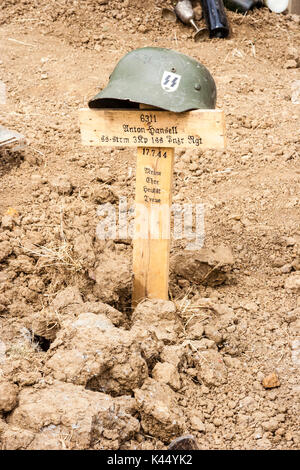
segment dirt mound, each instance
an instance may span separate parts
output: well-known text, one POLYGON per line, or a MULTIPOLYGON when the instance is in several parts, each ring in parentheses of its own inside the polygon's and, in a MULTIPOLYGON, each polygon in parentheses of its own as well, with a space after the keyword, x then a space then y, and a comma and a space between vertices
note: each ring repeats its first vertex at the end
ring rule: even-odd
POLYGON ((40 389, 24 389, 19 396, 19 406, 10 416, 7 424, 2 432, 2 438, 5 449, 10 450, 18 448, 24 448, 32 450, 42 449, 49 450, 57 449, 88 448, 97 443, 99 448, 106 449, 119 448, 122 443, 128 440, 138 432, 140 427, 139 421, 132 416, 136 407, 133 399, 118 401, 105 394, 88 391, 78 386, 57 382, 46 388, 40 389), (20 439, 25 434, 26 438, 19 447, 20 439))
MULTIPOLYGON (((161 17, 161 3, 157 1, 148 2, 144 4, 139 0, 128 0, 120 1, 112 0, 106 1, 88 0, 83 3, 77 0, 63 0, 58 3, 53 0, 49 1, 44 0, 40 1, 32 0, 24 2, 16 2, 8 0, 3 2, 0 20, 0 24, 10 24, 16 21, 22 21, 28 17, 32 25, 37 23, 45 32, 66 39, 72 44, 95 48, 100 51, 102 46, 112 46, 114 33, 111 29, 112 24, 117 25, 120 30, 127 34, 133 34, 137 31, 143 34, 159 30, 162 22, 161 17)), ((165 4, 170 5, 171 1, 165 4)))
POLYGON ((67 321, 51 346, 51 357, 46 364, 47 369, 56 379, 87 386, 89 389, 101 391, 114 395, 120 395, 128 393, 134 388, 139 387, 147 376, 147 365, 142 357, 139 345, 135 343, 135 339, 130 332, 115 327, 104 315, 90 313, 80 314, 76 321, 67 321))

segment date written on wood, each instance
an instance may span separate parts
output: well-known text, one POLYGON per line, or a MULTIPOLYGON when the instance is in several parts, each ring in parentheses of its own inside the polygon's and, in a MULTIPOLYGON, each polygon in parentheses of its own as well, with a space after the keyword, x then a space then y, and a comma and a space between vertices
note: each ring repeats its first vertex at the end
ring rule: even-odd
POLYGON ((173 113, 166 111, 145 112, 141 110, 113 109, 81 109, 80 114, 80 119, 82 140, 85 145, 119 147, 161 147, 172 148, 176 147, 187 148, 208 148, 223 149, 225 145, 225 124, 223 111, 217 110, 198 110, 182 113, 173 113))

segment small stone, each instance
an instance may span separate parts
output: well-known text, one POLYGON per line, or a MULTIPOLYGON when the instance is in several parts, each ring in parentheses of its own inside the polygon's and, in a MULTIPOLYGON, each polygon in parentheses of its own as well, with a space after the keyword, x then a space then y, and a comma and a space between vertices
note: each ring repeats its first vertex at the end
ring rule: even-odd
POLYGON ((228 323, 230 323, 234 321, 235 313, 234 315, 234 310, 226 305, 227 304, 214 304, 213 308, 218 315, 226 316, 228 319, 228 323))
POLYGON ((195 410, 190 416, 190 418, 191 428, 195 431, 201 432, 205 432, 205 426, 203 422, 203 418, 201 413, 195 410))
POLYGON ((244 161, 249 160, 251 157, 252 159, 252 154, 247 154, 245 155, 244 155, 240 158, 244 161))
POLYGON ((293 104, 300 104, 300 80, 296 80, 291 83, 291 89, 292 91, 291 96, 291 100, 293 104))
POLYGON ((109 168, 107 167, 101 167, 96 173, 96 177, 97 181, 109 184, 110 183, 114 181, 115 179, 112 174, 109 168))
POLYGON ((42 177, 40 175, 36 174, 35 174, 31 176, 32 185, 35 187, 37 187, 41 185, 42 181, 42 177))
POLYGON ((239 402, 239 407, 242 408, 252 408, 253 404, 254 406, 255 401, 253 397, 247 396, 239 402))
POLYGON ((258 372, 257 375, 257 380, 261 382, 262 382, 262 381, 264 378, 265 377, 263 373, 262 372, 258 372))
POLYGON ((300 309, 298 306, 297 308, 287 313, 285 317, 285 321, 290 324, 291 323, 295 322, 300 316, 300 309))
POLYGON ((287 247, 296 245, 297 241, 295 237, 286 237, 285 239, 286 245, 287 247))
POLYGON ((262 426, 265 431, 274 432, 278 429, 279 425, 278 420, 274 418, 269 419, 271 420, 262 423, 262 426))
POLYGON ((9 242, 5 241, 1 242, 0 243, 0 262, 1 262, 7 258, 12 252, 12 247, 9 242))
POLYGON ((214 326, 208 325, 204 328, 205 336, 209 339, 213 341, 217 344, 221 344, 223 340, 223 337, 220 333, 214 326))
POLYGON ((261 386, 261 382, 257 381, 254 381, 253 384, 253 388, 258 391, 261 390, 262 384, 261 386))
POLYGON ((198 168, 198 164, 195 162, 194 162, 190 164, 189 167, 190 171, 196 171, 198 168))
POLYGON ((169 346, 165 346, 162 351, 161 355, 161 359, 166 362, 173 364, 176 368, 180 366, 182 363, 187 353, 187 347, 183 345, 171 345, 169 346))
POLYGON ((221 419, 220 418, 216 418, 213 420, 213 424, 217 427, 220 427, 223 423, 221 419))
POLYGON ((287 441, 289 441, 293 440, 293 436, 291 432, 287 431, 289 432, 286 432, 285 437, 287 441))
POLYGON ((236 330, 236 326, 234 325, 232 325, 227 328, 227 332, 232 333, 236 330))
POLYGON ((41 76, 41 80, 49 79, 48 78, 48 74, 46 73, 42 73, 41 76))
POLYGON ((289 69, 293 69, 298 67, 297 61, 293 59, 290 59, 289 61, 288 59, 284 65, 284 68, 289 69))
POLYGON ((24 255, 20 255, 15 259, 11 260, 10 265, 16 272, 20 273, 24 273, 28 274, 33 273, 34 269, 35 269, 34 265, 33 260, 31 257, 24 255))
POLYGON ((298 14, 292 14, 291 17, 291 21, 292 21, 299 25, 300 23, 300 15, 298 14))
MULTIPOLYGON (((28 449, 28 447, 33 440, 35 435, 33 432, 22 429, 18 427, 13 426, 13 427, 8 426, 3 433, 1 437, 2 445, 2 450, 19 450, 28 449)), ((48 447, 47 448, 49 451, 48 447)))
POLYGON ((185 170, 186 166, 186 164, 182 161, 178 161, 180 162, 176 163, 175 170, 179 173, 185 170))
POLYGON ((196 377, 197 373, 197 369, 195 368, 189 368, 185 370, 186 374, 187 374, 192 377, 196 377))
POLYGON ((291 354, 292 360, 295 365, 296 366, 300 367, 300 339, 294 339, 296 340, 292 341, 291 346, 292 351, 291 354))
POLYGON ((146 26, 142 24, 138 27, 138 31, 144 34, 149 31, 149 28, 146 26))
POLYGON ((263 438, 258 440, 257 443, 257 445, 258 449, 267 450, 272 448, 272 444, 270 440, 264 437, 263 438))
POLYGON ((280 272, 284 274, 287 274, 291 272, 292 270, 292 265, 290 264, 286 264, 280 268, 280 272))
POLYGON ((246 310, 252 312, 250 311, 256 312, 258 309, 258 307, 256 303, 254 302, 250 302, 246 304, 242 307, 246 310))
POLYGON ((93 188, 91 196, 94 202, 98 204, 110 203, 112 204, 116 202, 117 200, 117 196, 114 191, 110 188, 110 186, 106 184, 107 185, 100 185, 93 188))
POLYGON ((50 184, 51 188, 59 194, 64 195, 70 195, 72 192, 73 187, 69 180, 64 176, 58 176, 60 177, 56 177, 51 180, 50 179, 50 184))
POLYGON ((0 383, 0 412, 8 412, 12 410, 12 409, 16 407, 18 399, 18 387, 15 385, 9 382, 5 381, 5 382, 0 383))
POLYGON ((237 416, 237 420, 238 424, 242 425, 247 426, 249 422, 249 415, 244 415, 246 414, 239 413, 237 416))
POLYGON ((240 360, 234 357, 228 356, 224 356, 223 358, 224 362, 227 367, 237 369, 241 367, 241 363, 240 360))
POLYGON ((12 229, 14 224, 14 220, 12 216, 8 215, 4 215, 2 218, 1 223, 2 229, 6 229, 10 230, 12 229))
POLYGON ((296 271, 300 271, 300 257, 297 257, 292 263, 291 265, 292 269, 296 271))
POLYGON ((269 389, 278 387, 281 385, 278 375, 274 372, 267 376, 262 380, 262 384, 265 389, 269 389))
POLYGON ((192 343, 194 347, 195 348, 200 351, 208 350, 212 349, 213 350, 217 350, 217 346, 215 342, 214 341, 207 338, 203 338, 200 340, 193 340, 193 343, 192 343))
POLYGON ((165 442, 169 442, 173 438, 182 434, 186 426, 186 418, 182 409, 177 404, 177 397, 175 392, 167 385, 159 383, 149 378, 144 381, 143 386, 139 389, 134 389, 134 394, 141 419, 141 425, 144 432, 165 442))
POLYGON ((300 339, 296 339, 292 341, 291 346, 292 350, 295 350, 300 349, 300 339))
POLYGON ((179 390, 181 388, 181 384, 179 375, 177 369, 174 365, 174 364, 169 363, 166 362, 162 363, 157 363, 154 368, 152 372, 152 377, 158 382, 166 384, 170 386, 175 390, 179 390))
POLYGON ((78 287, 70 286, 62 290, 57 293, 51 304, 51 308, 54 312, 56 311, 61 314, 65 314, 69 312, 69 308, 71 312, 75 309, 73 308, 78 309, 83 303, 83 301, 78 287))
POLYGON ((208 433, 214 433, 215 431, 215 426, 211 423, 206 423, 205 426, 205 431, 208 433))
POLYGON ((37 276, 34 276, 30 278, 28 282, 28 288, 36 292, 43 292, 45 288, 45 285, 42 279, 37 276))
POLYGON ((201 339, 203 335, 204 329, 203 325, 199 320, 198 322, 197 319, 194 321, 192 320, 187 326, 186 330, 187 332, 188 337, 191 339, 201 339))
POLYGON ((201 354, 195 354, 194 358, 194 362, 196 367, 198 371, 197 376, 198 381, 202 383, 208 387, 212 387, 216 386, 218 387, 227 382, 227 370, 225 365, 220 354, 216 351, 212 350, 207 350, 205 351, 201 351, 201 354))
POLYGON ((276 416, 277 421, 281 422, 285 422, 285 414, 283 413, 281 413, 277 415, 276 416))
POLYGON ((298 61, 299 57, 299 53, 297 49, 295 47, 291 46, 289 46, 286 50, 286 59, 291 60, 293 60, 298 61))
POLYGON ((186 289, 184 288, 189 288, 190 286, 190 282, 188 280, 184 279, 180 279, 178 280, 178 284, 181 288, 186 289))
POLYGON ((273 267, 281 267, 286 264, 285 260, 283 258, 277 257, 273 259, 272 263, 273 267))
POLYGON ((186 164, 192 163, 191 162, 191 155, 189 153, 185 153, 184 156, 183 154, 180 160, 186 164))
POLYGON ((300 292, 300 273, 294 273, 291 275, 286 279, 284 287, 288 290, 294 292, 300 292))

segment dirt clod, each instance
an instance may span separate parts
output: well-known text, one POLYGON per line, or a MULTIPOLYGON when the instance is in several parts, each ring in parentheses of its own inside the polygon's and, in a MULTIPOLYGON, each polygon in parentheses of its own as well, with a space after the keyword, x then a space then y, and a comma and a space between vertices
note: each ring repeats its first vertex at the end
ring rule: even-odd
POLYGON ((18 398, 18 387, 15 385, 6 381, 2 382, 0 382, 0 412, 9 412, 14 408, 16 407, 18 398))
POLYGON ((157 382, 153 379, 148 378, 140 389, 135 390, 135 396, 141 417, 141 425, 144 432, 153 436, 159 437, 162 441, 167 442, 175 436, 183 432, 185 428, 185 420, 181 409, 177 406, 176 395, 168 385, 157 382))
POLYGON ((152 377, 157 381, 169 385, 172 389, 177 390, 181 388, 181 384, 179 375, 177 369, 173 364, 165 362, 161 363, 157 363, 152 372, 152 377))
POLYGON ((104 314, 83 313, 75 320, 66 320, 51 347, 49 351, 51 357, 46 364, 46 370, 59 380, 86 386, 90 389, 112 394, 116 396, 130 392, 134 388, 140 386, 147 375, 147 366, 141 355, 140 345, 135 341, 135 337, 131 332, 116 328, 104 314))
MULTIPOLYGON (((9 429, 13 430, 16 426, 22 430, 30 430, 31 443, 22 446, 32 450, 41 448, 45 449, 56 449, 73 448, 79 446, 84 448, 98 444, 98 448, 110 449, 119 447, 120 443, 131 437, 139 428, 138 421, 133 418, 122 408, 121 404, 115 403, 113 398, 107 395, 86 390, 82 387, 58 382, 49 387, 40 390, 26 389, 20 393, 19 402, 19 407, 13 412, 8 421, 9 429), (112 429, 111 433, 107 432, 106 437, 102 440, 103 427, 101 421, 105 422, 108 429, 112 429), (121 420, 116 428, 116 421, 119 414, 121 420), (99 446, 97 437, 100 438, 101 445, 99 446)), ((6 447, 12 447, 11 439, 15 437, 6 435, 6 447)))
POLYGON ((195 366, 198 370, 197 377, 200 383, 203 382, 207 387, 214 386, 219 386, 227 382, 227 369, 225 365, 221 355, 217 351, 211 350, 203 351, 194 354, 194 358, 195 366))
POLYGON ((184 252, 173 255, 170 260, 171 272, 178 276, 188 280, 196 284, 203 284, 212 286, 222 284, 227 278, 227 273, 231 268, 234 262, 231 250, 227 247, 219 247, 213 250, 205 249, 199 252, 184 252))

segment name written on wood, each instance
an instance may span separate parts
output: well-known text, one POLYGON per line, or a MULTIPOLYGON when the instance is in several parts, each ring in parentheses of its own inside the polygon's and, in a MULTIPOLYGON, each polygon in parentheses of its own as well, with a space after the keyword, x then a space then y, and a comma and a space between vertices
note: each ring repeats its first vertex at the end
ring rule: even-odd
POLYGON ((225 132, 224 113, 219 110, 197 110, 186 113, 173 113, 165 111, 146 112, 139 110, 133 110, 81 109, 80 114, 82 141, 86 145, 121 147, 126 146, 135 147, 140 146, 175 148, 173 147, 192 148, 225 148, 225 132))

